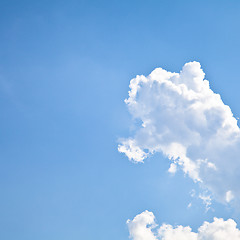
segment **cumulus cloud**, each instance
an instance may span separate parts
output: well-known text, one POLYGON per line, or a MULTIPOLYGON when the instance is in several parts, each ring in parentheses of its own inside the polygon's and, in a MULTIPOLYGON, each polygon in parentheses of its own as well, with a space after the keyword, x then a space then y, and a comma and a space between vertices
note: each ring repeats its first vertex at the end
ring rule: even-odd
POLYGON ((240 130, 229 106, 223 103, 219 94, 214 93, 210 88, 209 83, 205 78, 205 75, 199 62, 189 62, 184 65, 180 73, 175 73, 169 72, 161 68, 157 68, 148 77, 141 75, 131 80, 130 85, 129 97, 125 101, 133 118, 141 121, 141 125, 131 137, 121 140, 118 147, 119 152, 125 153, 130 160, 137 163, 142 162, 150 155, 159 151, 169 158, 170 162, 169 172, 173 174, 179 169, 194 180, 211 191, 214 197, 220 201, 225 202, 230 202, 236 198, 240 199, 240 190, 237 185, 237 179, 240 179, 240 161, 237 159, 240 154, 240 130))
POLYGON ((193 232, 189 226, 185 227, 180 225, 175 227, 168 224, 164 224, 159 227, 155 222, 155 218, 153 212, 145 211, 138 215, 132 220, 128 220, 127 223, 129 230, 130 238, 134 240, 224 240, 228 239, 235 240, 240 240, 240 232, 235 221, 231 219, 225 221, 221 218, 214 218, 213 223, 205 222, 199 227, 197 232, 193 232))
POLYGON ((132 239, 137 240, 157 240, 157 238, 153 232, 152 229, 153 229, 157 226, 155 223, 155 217, 153 213, 148 211, 146 211, 136 216, 132 221, 130 220, 127 221, 128 229, 129 227, 130 236, 132 239))

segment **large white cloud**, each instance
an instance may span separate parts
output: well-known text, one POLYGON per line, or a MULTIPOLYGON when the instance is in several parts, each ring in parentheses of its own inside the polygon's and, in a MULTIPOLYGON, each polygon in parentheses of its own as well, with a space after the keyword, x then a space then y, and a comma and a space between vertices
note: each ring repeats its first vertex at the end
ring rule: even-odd
POLYGON ((168 224, 164 224, 160 226, 160 227, 156 225, 155 218, 152 212, 146 211, 136 216, 133 220, 128 220, 127 223, 129 230, 130 238, 134 240, 224 240, 228 239, 235 240, 240 240, 240 232, 235 221, 231 219, 225 221, 221 218, 214 218, 214 221, 212 223, 204 222, 202 226, 200 226, 197 232, 193 232, 191 228, 188 225, 187 227, 179 226, 174 227, 174 226, 168 224))
POLYGON ((240 151, 240 130, 229 106, 225 105, 221 99, 220 95, 215 93, 210 89, 208 81, 204 79, 205 75, 198 62, 191 62, 184 65, 183 69, 178 73, 169 72, 161 68, 155 69, 150 75, 146 77, 142 75, 131 80, 130 85, 129 98, 125 100, 129 110, 134 119, 140 120, 142 124, 131 138, 122 139, 118 147, 119 151, 125 153, 130 160, 134 162, 142 162, 151 154, 157 152, 161 152, 171 160, 169 172, 174 173, 179 169, 183 170, 185 174, 189 176, 195 181, 206 187, 213 193, 214 197, 220 201, 230 202, 234 199, 240 199, 240 189, 236 181, 240 179, 240 163, 239 159, 240 151))

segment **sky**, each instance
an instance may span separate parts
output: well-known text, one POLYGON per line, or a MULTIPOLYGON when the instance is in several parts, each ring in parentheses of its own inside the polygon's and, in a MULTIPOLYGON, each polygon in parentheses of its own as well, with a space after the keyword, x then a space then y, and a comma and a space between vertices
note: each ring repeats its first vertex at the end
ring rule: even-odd
POLYGON ((239 42, 240 1, 161 1, 113 1, 53 1, 24 1, 0 0, 0 106, 2 111, 0 129, 0 239, 11 240, 52 240, 107 239, 122 240, 126 239, 141 240, 221 240, 230 235, 232 240, 240 239, 239 190, 239 128, 236 119, 240 117, 239 74, 240 51, 239 42), (219 228, 224 234, 219 236, 219 228), (196 109, 191 105, 196 102, 196 109))

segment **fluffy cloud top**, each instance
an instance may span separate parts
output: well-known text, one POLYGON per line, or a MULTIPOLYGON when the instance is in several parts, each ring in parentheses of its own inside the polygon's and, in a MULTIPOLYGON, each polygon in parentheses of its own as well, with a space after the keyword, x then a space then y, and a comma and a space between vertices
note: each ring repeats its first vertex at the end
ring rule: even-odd
POLYGON ((193 232, 191 228, 187 226, 188 227, 179 226, 173 227, 172 225, 164 224, 158 227, 155 222, 155 218, 152 212, 146 211, 136 216, 133 220, 128 220, 127 223, 129 230, 130 238, 134 240, 224 240, 228 239, 235 240, 240 240, 240 232, 235 221, 231 219, 229 219, 226 221, 220 218, 214 218, 214 221, 212 223, 204 222, 202 226, 198 228, 198 232, 193 232))
POLYGON ((240 176, 240 161, 237 160, 240 153, 240 130, 229 106, 225 105, 221 99, 220 95, 215 93, 210 89, 208 81, 204 79, 205 75, 201 68, 200 62, 191 62, 184 65, 180 73, 173 73, 160 68, 155 69, 150 75, 146 77, 142 75, 131 80, 130 85, 129 98, 125 100, 129 110, 133 118, 140 120, 142 124, 136 131, 133 137, 122 139, 118 147, 119 151, 126 154, 129 159, 134 162, 143 162, 151 154, 157 152, 161 152, 171 160, 169 172, 174 173, 181 168, 185 174, 209 189, 218 200, 228 202, 232 201, 234 197, 240 199, 240 190, 236 183, 240 176))

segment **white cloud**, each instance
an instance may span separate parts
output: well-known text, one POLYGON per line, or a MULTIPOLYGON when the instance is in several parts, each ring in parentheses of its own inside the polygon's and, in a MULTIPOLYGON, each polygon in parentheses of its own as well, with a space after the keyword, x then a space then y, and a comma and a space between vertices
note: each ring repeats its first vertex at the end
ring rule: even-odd
POLYGON ((199 194, 199 197, 203 202, 205 206, 207 212, 209 210, 212 203, 212 200, 210 195, 206 193, 203 193, 199 194))
POLYGON ((152 230, 152 229, 156 227, 155 221, 155 217, 153 213, 146 210, 147 211, 143 212, 135 217, 132 221, 130 220, 127 221, 127 224, 129 229, 130 237, 135 240, 157 240, 157 239, 152 230))
POLYGON ((234 194, 233 196, 232 190, 231 192, 230 190, 226 192, 226 201, 229 202, 234 199, 234 194))
POLYGON ((237 160, 240 153, 240 130, 230 108, 222 102, 220 95, 215 93, 210 89, 208 81, 204 79, 205 75, 198 62, 191 62, 184 65, 181 73, 173 73, 160 68, 155 69, 150 75, 146 77, 142 75, 131 80, 130 85, 129 98, 125 100, 129 110, 134 119, 138 119, 142 122, 142 126, 138 127, 134 135, 127 139, 121 140, 118 148, 120 152, 125 153, 130 160, 134 162, 142 162, 151 154, 157 152, 161 152, 168 157, 171 162, 169 172, 173 174, 179 169, 182 169, 184 173, 203 186, 208 188, 216 199, 223 202, 230 202, 234 197, 240 199, 240 190, 236 184, 238 179, 240 179, 240 161, 237 160), (231 188, 231 194, 227 193, 231 188))
POLYGON ((128 139, 126 140, 122 140, 121 145, 118 146, 118 151, 126 154, 126 156, 130 159, 128 160, 133 160, 135 162, 143 162, 143 161, 147 156, 147 155, 141 148, 137 146, 135 140, 133 139, 128 139))
POLYGON ((168 224, 164 224, 158 227, 155 222, 155 218, 152 212, 146 211, 136 216, 133 220, 128 220, 127 223, 129 230, 130 238, 134 240, 224 240, 228 239, 235 240, 240 240, 240 232, 235 221, 231 219, 225 221, 221 218, 214 218, 213 223, 205 222, 199 228, 197 232, 193 232, 191 228, 188 225, 187 227, 179 226, 174 227, 174 226, 168 224))

